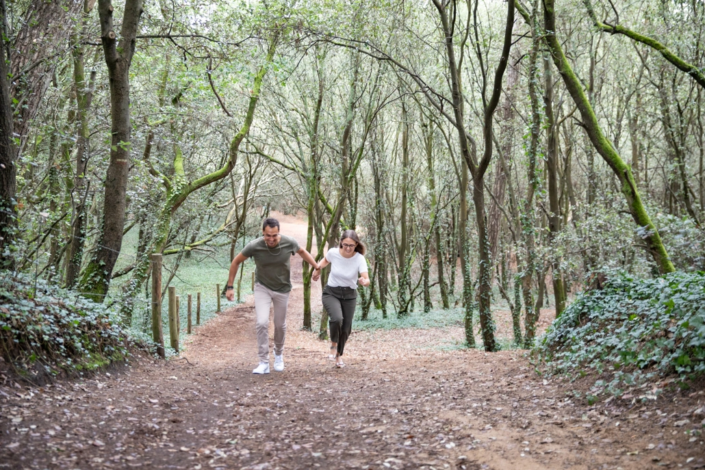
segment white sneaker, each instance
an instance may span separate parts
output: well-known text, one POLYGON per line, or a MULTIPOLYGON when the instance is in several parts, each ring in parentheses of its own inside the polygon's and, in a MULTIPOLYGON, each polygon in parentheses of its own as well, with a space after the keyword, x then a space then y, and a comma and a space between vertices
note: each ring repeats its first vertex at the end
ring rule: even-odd
POLYGON ((253 370, 253 374, 266 374, 270 373, 269 363, 267 362, 260 362, 260 364, 253 370))
POLYGON ((283 355, 276 355, 275 353, 274 370, 280 372, 284 370, 284 366, 283 355))

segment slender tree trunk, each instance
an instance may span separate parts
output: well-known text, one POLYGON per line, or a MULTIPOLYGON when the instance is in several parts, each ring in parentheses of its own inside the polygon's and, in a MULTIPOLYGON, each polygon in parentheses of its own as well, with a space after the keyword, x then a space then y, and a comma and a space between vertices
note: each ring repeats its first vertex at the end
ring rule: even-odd
MULTIPOLYGON (((544 99, 548 137, 546 157, 546 162, 548 177, 548 185, 550 216, 548 221, 549 227, 549 242, 555 247, 555 238, 562 229, 561 224, 562 220, 559 201, 558 186, 558 133, 553 112, 553 85, 552 70, 549 55, 544 56, 544 99)), ((565 308, 566 296, 561 266, 562 258, 556 254, 555 250, 551 257, 552 277, 556 314, 557 318, 565 308)))
POLYGON ((401 204, 400 225, 400 241, 398 247, 397 261, 398 265, 397 271, 398 275, 398 290, 397 295, 400 309, 397 313, 400 318, 408 314, 410 273, 407 265, 409 256, 408 223, 408 198, 410 163, 410 150, 409 119, 408 113, 404 102, 402 100, 402 129, 401 133, 402 145, 401 204))
MULTIPOLYGON (((483 75, 483 130, 484 150, 482 159, 478 161, 476 153, 476 145, 465 129, 464 101, 461 83, 461 75, 455 54, 452 27, 448 19, 447 5, 438 0, 432 0, 439 13, 445 39, 446 57, 448 63, 452 96, 454 123, 459 139, 461 154, 465 164, 471 172, 473 181, 473 200, 475 204, 476 222, 478 231, 480 259, 479 274, 479 312, 485 351, 494 351, 499 349, 494 337, 495 325, 490 311, 491 291, 491 277, 492 265, 486 223, 484 200, 484 178, 493 154, 493 117, 500 99, 502 87, 502 79, 508 62, 512 41, 515 1, 509 0, 502 53, 500 60, 495 72, 491 98, 486 102, 484 85, 487 77, 483 75)), ((476 45, 479 49, 479 37, 476 45)), ((474 16, 476 25, 478 19, 474 16)))
POLYGON ((12 139, 13 129, 13 119, 8 78, 8 62, 10 58, 6 56, 7 47, 4 40, 7 36, 5 29, 7 22, 5 0, 0 0, 1 23, 0 28, 0 101, 0 268, 8 268, 14 264, 13 259, 9 249, 15 240, 17 223, 16 186, 16 149, 12 139))
POLYGON ((119 45, 113 26, 113 8, 111 0, 99 0, 99 11, 101 27, 101 38, 109 75, 111 110, 111 153, 105 181, 103 216, 97 248, 81 279, 79 288, 83 295, 96 301, 102 302, 107 294, 113 269, 121 249, 126 208, 126 195, 130 157, 131 137, 129 72, 136 45, 136 36, 142 11, 142 0, 126 0, 119 45))
MULTIPOLYGON (((428 174, 428 181, 429 191, 431 198, 431 208, 432 218, 430 230, 435 238, 437 271, 438 280, 443 308, 448 310, 449 304, 447 286, 445 281, 443 255, 440 232, 440 215, 438 207, 438 196, 436 193, 436 182, 433 156, 435 125, 431 119, 428 124, 426 131, 425 140, 428 174)), ((430 294, 428 275, 424 280, 424 310, 429 312, 432 308, 432 304, 430 294)), ((428 238, 426 242, 424 256, 428 258, 428 268, 430 271, 430 243, 431 233, 429 233, 428 238)))
POLYGON ((474 288, 472 278, 470 259, 470 247, 468 231, 468 218, 469 212, 467 196, 469 181, 469 171, 467 165, 462 165, 462 171, 459 191, 460 191, 458 242, 460 246, 460 255, 461 269, 463 284, 462 298, 464 310, 464 326, 466 343, 468 347, 474 348, 476 344, 474 336, 474 327, 473 323, 474 309, 474 288))
POLYGON ((704 166, 705 160, 705 131, 702 120, 702 92, 699 88, 697 102, 698 102, 697 115, 697 123, 698 135, 697 139, 699 144, 699 198, 700 210, 702 214, 705 214, 705 170, 704 166))
POLYGON ((534 196, 539 184, 536 171, 539 137, 541 120, 538 97, 538 85, 539 81, 538 66, 538 59, 541 37, 536 16, 537 9, 535 1, 534 14, 531 21, 532 33, 532 47, 529 59, 529 92, 531 107, 531 125, 529 134, 528 163, 528 177, 527 194, 524 204, 522 219, 522 231, 526 252, 526 264, 522 278, 522 286, 525 311, 525 327, 524 346, 528 349, 533 347, 535 336, 535 329, 537 317, 532 290, 534 275, 536 271, 535 228, 536 222, 534 212, 534 196))
MULTIPOLYGON (((314 115, 313 127, 310 131, 311 159, 310 166, 306 175, 308 185, 307 204, 307 251, 311 252, 313 240, 314 225, 316 224, 316 218, 315 207, 318 199, 319 183, 320 174, 318 169, 319 151, 319 131, 320 117, 324 93, 324 83, 319 66, 318 82, 318 95, 314 115)), ((312 331, 311 289, 313 270, 305 261, 303 265, 304 310, 303 329, 308 331, 312 331)), ((321 260, 324 250, 324 246, 317 245, 317 260, 321 260)))
POLYGON ((376 236, 374 258, 375 267, 379 288, 379 297, 383 318, 387 319, 387 280, 385 230, 385 213, 384 206, 385 200, 384 187, 382 183, 382 175, 380 165, 375 151, 373 151, 373 175, 375 191, 375 216, 376 228, 375 232, 376 236))
MULTIPOLYGON (((87 194, 86 174, 88 157, 87 153, 89 136, 88 113, 91 106, 96 72, 91 72, 90 81, 86 83, 84 60, 85 46, 82 45, 82 39, 85 35, 85 29, 82 27, 82 34, 72 36, 73 50, 74 82, 76 90, 77 106, 78 135, 77 139, 76 166, 73 189, 74 211, 72 219, 71 234, 68 244, 67 252, 68 260, 65 285, 70 288, 74 286, 79 276, 83 255, 86 234, 85 205, 87 194)), ((83 21, 87 21, 87 16, 90 10, 85 9, 83 21)))

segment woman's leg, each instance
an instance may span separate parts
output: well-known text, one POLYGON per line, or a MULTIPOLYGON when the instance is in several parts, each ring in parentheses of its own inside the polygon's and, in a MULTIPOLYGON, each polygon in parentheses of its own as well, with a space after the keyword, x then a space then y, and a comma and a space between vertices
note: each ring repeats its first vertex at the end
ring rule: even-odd
POLYGON ((356 302, 357 298, 353 298, 351 299, 341 300, 342 313, 343 319, 338 342, 338 355, 342 357, 346 342, 351 332, 356 306, 356 302))
POLYGON ((338 344, 343 322, 343 313, 340 300, 331 293, 328 287, 323 290, 322 301, 323 305, 329 316, 329 321, 330 335, 332 344, 338 344))

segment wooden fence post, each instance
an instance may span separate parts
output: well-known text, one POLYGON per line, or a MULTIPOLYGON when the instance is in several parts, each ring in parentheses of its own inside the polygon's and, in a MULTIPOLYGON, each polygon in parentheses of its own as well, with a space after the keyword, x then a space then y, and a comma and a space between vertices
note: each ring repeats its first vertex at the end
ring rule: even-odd
POLYGON ((192 332, 192 295, 188 293, 187 319, 187 334, 191 334, 192 332))
POLYGON ((218 284, 217 283, 216 288, 217 305, 217 309, 216 313, 220 313, 221 311, 221 302, 220 289, 220 285, 218 284))
POLYGON ((168 289, 169 303, 169 320, 170 340, 170 344, 173 349, 178 352, 178 341, 177 310, 177 305, 176 292, 175 287, 170 286, 168 289))
POLYGON ((196 325, 200 325, 200 321, 201 303, 201 294, 199 291, 197 294, 196 317, 196 325))
POLYGON ((162 301, 161 296, 162 286, 161 282, 162 268, 162 256, 159 252, 152 254, 152 328, 153 340, 157 345, 157 353, 161 358, 165 358, 164 343, 162 325, 162 301))
POLYGON ((177 334, 180 335, 180 296, 176 295, 176 318, 177 330, 177 334))

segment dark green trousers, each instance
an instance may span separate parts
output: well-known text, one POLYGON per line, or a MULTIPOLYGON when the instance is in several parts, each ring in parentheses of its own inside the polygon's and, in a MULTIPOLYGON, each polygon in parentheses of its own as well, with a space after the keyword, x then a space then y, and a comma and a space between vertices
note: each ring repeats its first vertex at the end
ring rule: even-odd
POLYGON ((326 286, 323 291, 322 298, 323 305, 329 317, 329 322, 331 341, 337 343, 337 351, 338 355, 342 356, 346 342, 351 332, 352 324, 356 306, 357 294, 357 290, 347 287, 338 287, 326 286))

